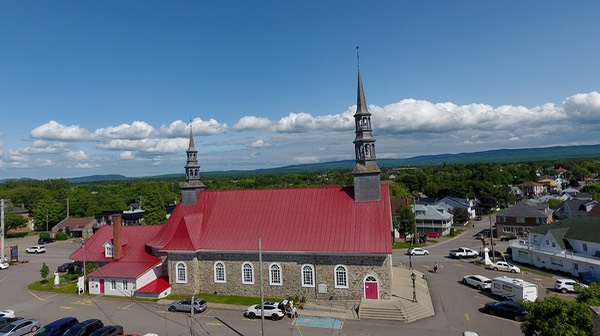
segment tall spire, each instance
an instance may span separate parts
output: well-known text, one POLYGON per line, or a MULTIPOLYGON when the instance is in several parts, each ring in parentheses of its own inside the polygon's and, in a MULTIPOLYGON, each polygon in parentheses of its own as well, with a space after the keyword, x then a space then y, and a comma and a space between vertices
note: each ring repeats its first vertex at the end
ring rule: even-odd
POLYGON ((188 150, 186 151, 187 157, 187 161, 185 167, 185 173, 186 177, 185 182, 181 184, 182 194, 182 203, 186 205, 192 205, 197 203, 197 195, 199 191, 206 188, 204 184, 200 180, 199 174, 200 172, 200 166, 198 161, 197 152, 195 148, 191 122, 190 124, 189 143, 188 150))
POLYGON ((353 142, 355 146, 355 166, 352 172, 354 179, 354 187, 355 201, 369 201, 380 200, 381 196, 380 177, 381 172, 376 161, 375 144, 375 140, 372 134, 371 116, 366 103, 361 75, 359 66, 358 68, 357 108, 354 116, 355 122, 355 132, 356 136, 353 142))

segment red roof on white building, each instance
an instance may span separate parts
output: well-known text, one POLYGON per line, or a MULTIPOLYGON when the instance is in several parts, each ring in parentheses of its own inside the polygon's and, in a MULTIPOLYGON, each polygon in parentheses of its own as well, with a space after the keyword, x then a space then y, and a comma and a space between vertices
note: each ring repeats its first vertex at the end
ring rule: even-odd
POLYGON ((381 201, 354 202, 352 187, 333 187, 282 189, 230 190, 224 191, 203 190, 199 192, 197 205, 187 205, 179 204, 156 236, 147 243, 151 247, 166 251, 248 251, 257 250, 257 240, 261 237, 262 251, 285 252, 337 253, 374 254, 388 254, 392 252, 391 239, 392 228, 388 185, 381 185, 381 201))
POLYGON ((99 262, 108 262, 110 263, 92 272, 89 276, 133 278, 136 278, 161 262, 160 258, 149 253, 146 247, 146 242, 153 237, 162 229, 162 225, 132 226, 125 226, 121 227, 123 247, 123 257, 118 260, 105 256, 105 244, 108 242, 113 243, 113 227, 109 225, 103 226, 85 242, 85 249, 79 247, 77 250, 70 254, 69 258, 76 261, 99 262))

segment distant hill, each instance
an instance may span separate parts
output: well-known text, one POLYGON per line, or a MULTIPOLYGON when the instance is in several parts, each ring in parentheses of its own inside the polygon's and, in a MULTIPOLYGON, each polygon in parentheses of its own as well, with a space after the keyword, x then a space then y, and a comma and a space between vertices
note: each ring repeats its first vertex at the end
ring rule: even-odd
MULTIPOLYGON (((502 163, 568 159, 595 158, 600 158, 600 144, 595 145, 573 146, 559 146, 540 148, 514 149, 504 149, 467 153, 431 155, 420 156, 403 159, 378 159, 378 165, 383 168, 414 166, 428 166, 444 164, 462 164, 478 162, 502 163)), ((321 171, 346 169, 351 170, 354 166, 354 160, 338 161, 314 164, 294 165, 267 169, 202 172, 202 175, 206 177, 225 174, 232 175, 264 174, 275 173, 321 171)), ((134 178, 121 175, 96 175, 74 178, 66 178, 71 183, 91 183, 117 181, 148 179, 183 178, 184 173, 155 176, 139 177, 134 178)))

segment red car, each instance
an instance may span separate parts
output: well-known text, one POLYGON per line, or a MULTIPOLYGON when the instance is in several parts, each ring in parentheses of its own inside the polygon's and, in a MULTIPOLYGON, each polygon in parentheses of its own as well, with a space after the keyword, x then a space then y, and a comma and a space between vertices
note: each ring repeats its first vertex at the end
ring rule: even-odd
POLYGON ((424 235, 428 237, 429 238, 440 238, 441 236, 441 234, 437 232, 431 232, 424 235))

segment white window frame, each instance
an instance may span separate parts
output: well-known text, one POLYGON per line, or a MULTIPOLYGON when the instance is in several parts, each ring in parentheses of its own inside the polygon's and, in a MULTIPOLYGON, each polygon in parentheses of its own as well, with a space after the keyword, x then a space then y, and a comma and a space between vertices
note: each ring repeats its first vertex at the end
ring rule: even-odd
POLYGON ((114 251, 113 246, 110 242, 106 242, 104 246, 104 251, 105 257, 113 257, 114 255, 114 251))
POLYGON ((122 282, 123 290, 128 290, 129 284, 127 279, 123 279, 122 282))
POLYGON ((315 286, 315 270, 313 265, 309 264, 305 264, 301 266, 301 279, 302 287, 307 287, 314 288, 315 286))
POLYGON ((242 284, 254 284, 254 269, 253 264, 249 262, 244 262, 246 263, 243 263, 241 268, 242 276, 242 284), (250 271, 249 273, 246 273, 246 270, 247 266, 250 271), (249 275, 251 279, 247 279, 246 275, 249 275))
POLYGON ((177 262, 175 269, 176 275, 176 283, 187 283, 187 265, 183 262, 177 262), (180 271, 184 271, 181 274, 180 271))
POLYGON ((214 282, 217 283, 226 283, 226 266, 224 262, 220 261, 216 261, 214 264, 214 282), (220 278, 219 271, 220 268, 222 268, 222 278, 220 278))
POLYGON ((346 266, 344 265, 339 264, 334 267, 334 280, 335 288, 349 288, 348 283, 348 270, 346 266))
POLYGON ((277 286, 282 286, 282 269, 281 265, 277 263, 274 263, 269 266, 269 281, 270 285, 277 286))
POLYGON ((116 281, 115 279, 111 279, 110 282, 110 286, 111 290, 116 290, 117 288, 116 281))

